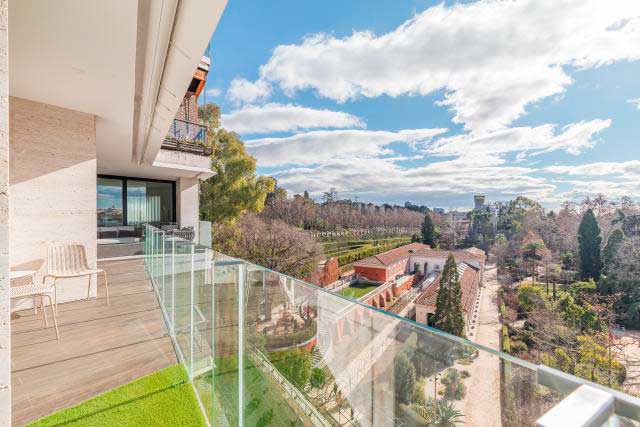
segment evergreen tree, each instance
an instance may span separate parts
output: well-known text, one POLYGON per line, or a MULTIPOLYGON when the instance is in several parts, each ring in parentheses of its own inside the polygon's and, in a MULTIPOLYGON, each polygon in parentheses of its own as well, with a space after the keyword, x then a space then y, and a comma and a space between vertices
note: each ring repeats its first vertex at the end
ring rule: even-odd
POLYGON ((602 263, 600 246, 602 242, 601 232, 592 209, 588 209, 585 213, 580 224, 578 231, 578 236, 580 260, 579 269, 581 280, 587 280, 591 278, 599 281, 602 268, 602 263))
POLYGON ((465 337, 465 322, 461 299, 461 290, 457 266, 453 254, 449 254, 440 278, 439 287, 436 302, 436 308, 434 316, 434 321, 435 327, 444 331, 461 337, 465 337))
POLYGON ((434 225, 429 213, 426 213, 423 221, 421 225, 421 239, 422 243, 426 244, 433 248, 437 246, 437 233, 434 225))
POLYGON ((615 229, 611 234, 608 239, 605 247, 603 253, 603 257, 605 272, 611 267, 618 249, 620 245, 625 239, 625 235, 621 229, 615 229))

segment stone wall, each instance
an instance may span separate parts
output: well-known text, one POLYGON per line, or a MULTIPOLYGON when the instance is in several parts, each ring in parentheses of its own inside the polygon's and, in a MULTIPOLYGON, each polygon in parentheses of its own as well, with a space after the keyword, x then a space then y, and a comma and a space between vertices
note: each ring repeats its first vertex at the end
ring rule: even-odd
POLYGON ((10 299, 8 271, 9 261, 9 208, 8 188, 9 172, 9 104, 8 91, 9 73, 8 40, 8 0, 0 0, 0 425, 11 425, 11 335, 10 312, 10 299))
MULTIPOLYGON (((85 245, 90 265, 95 266, 96 258, 96 205, 96 153, 95 118, 91 115, 23 99, 11 97, 10 102, 10 246, 12 267, 20 266, 37 267, 44 273, 47 247, 51 245, 78 243, 85 245)), ((60 280, 58 288, 58 297, 60 302, 86 297, 88 278, 60 280)), ((95 296, 95 282, 94 278, 91 292, 95 296)), ((27 305, 16 304, 17 310, 27 305)), ((30 304, 29 300, 22 304, 30 304)))

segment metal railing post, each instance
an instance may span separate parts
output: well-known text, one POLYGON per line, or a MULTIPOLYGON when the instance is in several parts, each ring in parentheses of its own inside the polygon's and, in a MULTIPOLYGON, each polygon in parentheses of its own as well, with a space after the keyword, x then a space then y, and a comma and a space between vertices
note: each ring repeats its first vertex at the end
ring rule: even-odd
POLYGON ((238 271, 237 279, 238 283, 237 289, 238 299, 238 414, 239 426, 244 426, 244 330, 245 318, 244 320, 245 292, 244 294, 246 268, 245 264, 238 264, 238 271))
POLYGON ((176 275, 175 268, 175 239, 172 239, 172 247, 171 270, 171 329, 175 335, 175 326, 174 328, 175 322, 175 273, 176 275))
POLYGON ((195 298, 194 294, 195 288, 195 245, 191 244, 191 258, 190 281, 190 378, 194 379, 193 378, 194 366, 194 349, 195 321, 194 317, 195 305, 195 298))
POLYGON ((164 304, 164 300, 165 278, 165 232, 161 230, 161 244, 162 248, 161 250, 162 255, 161 257, 162 267, 161 269, 162 273, 161 284, 162 282, 161 303, 164 304))

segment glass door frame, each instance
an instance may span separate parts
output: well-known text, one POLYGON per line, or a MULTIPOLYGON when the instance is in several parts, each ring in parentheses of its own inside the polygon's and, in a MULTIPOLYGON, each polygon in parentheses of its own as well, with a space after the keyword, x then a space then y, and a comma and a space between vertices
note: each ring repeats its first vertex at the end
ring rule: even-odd
MULTIPOLYGON (((128 226, 127 191, 127 181, 130 180, 135 181, 150 182, 171 184, 172 198, 172 215, 171 222, 176 223, 177 214, 176 185, 176 181, 145 178, 126 176, 98 174, 96 179, 100 178, 118 180, 122 182, 122 195, 123 217, 123 226, 128 226)), ((97 180, 96 182, 96 190, 97 188, 97 180)))

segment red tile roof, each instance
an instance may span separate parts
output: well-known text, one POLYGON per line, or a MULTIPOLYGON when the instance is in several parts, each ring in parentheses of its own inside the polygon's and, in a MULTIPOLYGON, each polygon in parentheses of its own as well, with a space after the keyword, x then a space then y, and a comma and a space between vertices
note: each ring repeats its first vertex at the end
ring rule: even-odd
MULTIPOLYGON (((476 278, 479 272, 476 268, 468 264, 464 263, 459 265, 459 269, 464 268, 460 277, 460 285, 462 293, 461 300, 464 312, 469 313, 472 308, 477 292, 476 278)), ((438 290, 440 285, 440 274, 416 300, 415 304, 430 306, 435 306, 437 297, 438 290)))
POLYGON ((428 250, 430 246, 420 243, 411 243, 364 259, 363 259, 354 263, 354 266, 374 266, 385 267, 401 260, 409 258, 413 254, 424 250, 428 250))
POLYGON ((471 248, 467 250, 448 251, 431 249, 429 246, 421 243, 412 243, 361 260, 354 263, 354 266, 385 267, 403 259, 407 259, 413 255, 420 255, 430 257, 436 257, 447 258, 449 253, 453 253, 455 259, 458 263, 466 261, 485 261, 485 252, 477 248, 471 248))

